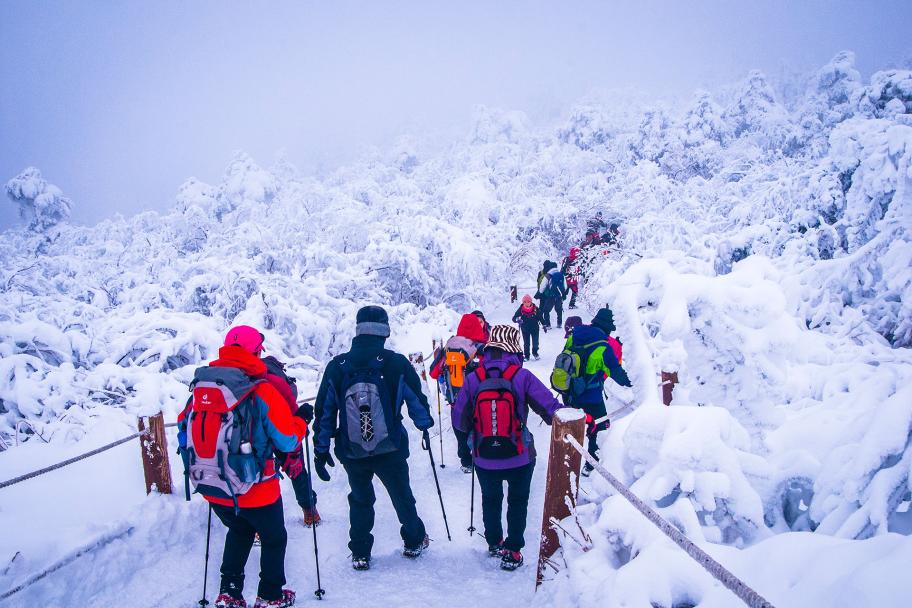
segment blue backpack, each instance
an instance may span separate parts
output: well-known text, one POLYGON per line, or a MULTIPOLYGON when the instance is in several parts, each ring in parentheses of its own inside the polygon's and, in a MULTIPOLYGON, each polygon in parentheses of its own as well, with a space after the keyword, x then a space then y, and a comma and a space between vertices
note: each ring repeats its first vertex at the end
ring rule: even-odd
POLYGON ((552 298, 559 298, 563 297, 563 293, 558 286, 563 284, 565 280, 563 272, 558 271, 556 272, 552 272, 548 274, 549 280, 545 296, 552 298))

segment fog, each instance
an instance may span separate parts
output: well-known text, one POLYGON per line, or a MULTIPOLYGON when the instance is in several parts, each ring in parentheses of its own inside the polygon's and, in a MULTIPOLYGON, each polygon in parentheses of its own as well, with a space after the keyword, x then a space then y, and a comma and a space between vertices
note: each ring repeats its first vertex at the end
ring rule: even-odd
MULTIPOLYGON (((814 70, 844 48, 855 51, 862 76, 912 58, 909 2, 757 2, 429 2, 146 2, 102 3, 7 0, 0 7, 0 178, 3 182, 32 164, 74 200, 74 222, 91 223, 117 212, 128 214, 171 206, 178 186, 190 175, 214 183, 235 151, 242 149, 267 166, 280 153, 303 170, 321 172, 359 156, 367 147, 387 145, 403 133, 444 140, 463 134, 475 103, 522 110, 537 120, 554 119, 574 101, 598 88, 632 88, 667 97, 735 81, 755 67, 773 75, 814 70)), ((15 221, 15 206, 0 198, 0 229, 15 221)))

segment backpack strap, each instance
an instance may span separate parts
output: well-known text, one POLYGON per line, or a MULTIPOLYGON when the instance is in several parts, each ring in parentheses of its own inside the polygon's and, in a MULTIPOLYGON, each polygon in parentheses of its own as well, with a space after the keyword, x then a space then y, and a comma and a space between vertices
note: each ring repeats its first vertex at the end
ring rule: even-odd
POLYGON ((513 378, 518 372, 521 369, 520 366, 514 364, 509 366, 508 366, 506 370, 504 371, 503 378, 511 382, 513 378))
POLYGON ((483 381, 488 378, 487 377, 487 373, 484 367, 480 365, 476 368, 475 373, 479 379, 479 380, 483 381))

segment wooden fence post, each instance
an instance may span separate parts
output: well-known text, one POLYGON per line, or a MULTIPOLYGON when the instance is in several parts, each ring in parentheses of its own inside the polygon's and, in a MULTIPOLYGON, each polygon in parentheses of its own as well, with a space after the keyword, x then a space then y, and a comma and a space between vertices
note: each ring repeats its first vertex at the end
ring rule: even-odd
POLYGON ((678 378, 677 371, 673 372, 669 372, 661 371, 661 377, 662 395, 664 405, 668 406, 672 402, 674 385, 678 383, 678 378))
MULTIPOLYGON (((163 416, 164 414, 160 413, 147 418, 149 432, 139 435, 147 494, 151 493, 153 488, 162 494, 172 494, 172 483, 163 416)), ((141 416, 138 420, 138 430, 141 432, 146 430, 146 420, 141 416)))
POLYGON ((552 524, 552 519, 560 521, 571 514, 566 499, 571 493, 575 502, 579 478, 582 455, 563 439, 569 434, 582 444, 585 430, 585 413, 581 410, 564 408, 557 411, 552 421, 551 443, 546 477, 545 500, 542 521, 542 530, 536 582, 536 589, 543 580, 544 570, 560 546, 560 540, 552 524))
POLYGON ((510 286, 510 291, 511 303, 515 303, 518 298, 518 291, 517 286, 513 285, 514 286, 510 286))

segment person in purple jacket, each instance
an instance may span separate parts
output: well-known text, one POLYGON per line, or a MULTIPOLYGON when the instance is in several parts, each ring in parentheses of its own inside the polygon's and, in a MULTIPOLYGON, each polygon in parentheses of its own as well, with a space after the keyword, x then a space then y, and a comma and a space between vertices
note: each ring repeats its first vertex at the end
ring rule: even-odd
POLYGON ((562 406, 547 387, 530 371, 522 368, 523 357, 519 330, 513 326, 497 325, 491 329, 491 337, 485 348, 482 365, 467 377, 453 407, 453 426, 468 434, 475 468, 481 490, 484 532, 491 557, 501 557, 501 569, 514 570, 523 564, 522 553, 531 483, 535 461, 535 450, 532 436, 527 427, 527 419, 531 408, 550 426, 554 412, 562 406), (508 485, 507 508, 507 535, 505 539, 501 522, 504 481, 508 485))

